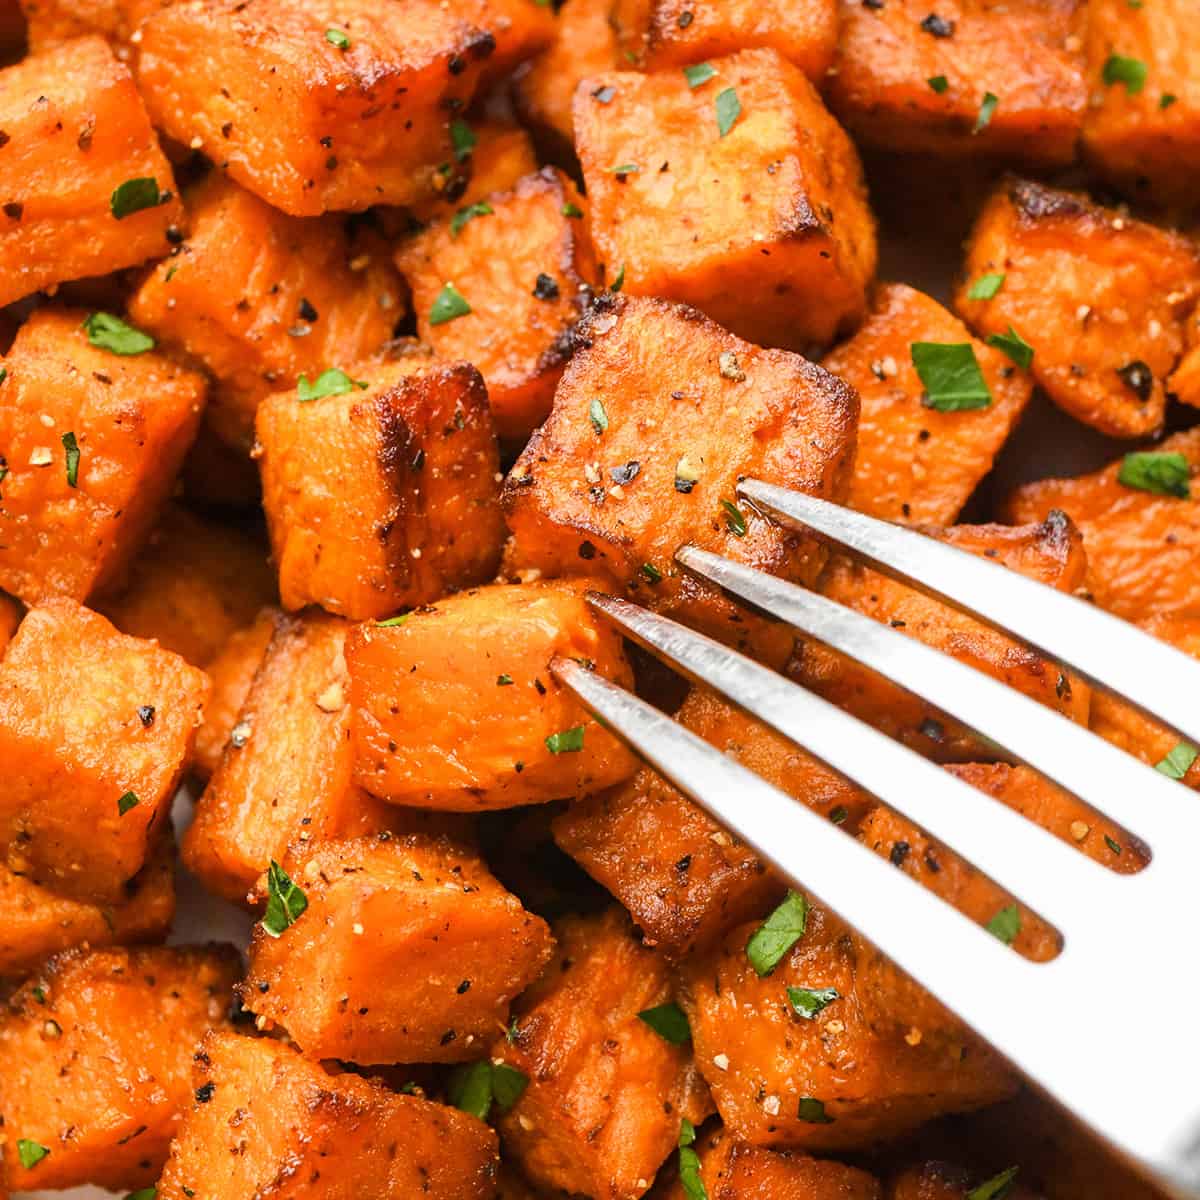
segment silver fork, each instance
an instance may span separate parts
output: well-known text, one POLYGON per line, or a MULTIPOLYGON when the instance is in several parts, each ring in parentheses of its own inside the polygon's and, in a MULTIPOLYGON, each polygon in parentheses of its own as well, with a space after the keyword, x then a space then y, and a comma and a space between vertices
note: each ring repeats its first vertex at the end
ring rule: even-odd
MULTIPOLYGON (((809 808, 762 780, 644 701, 575 663, 556 659, 554 674, 657 769, 800 887, 813 891, 1043 1088, 1176 1197, 1200 1198, 1200 962, 1193 930, 1200 904, 1200 797, 1056 713, 976 670, 822 596, 687 545, 675 555, 685 568, 877 671, 931 702, 1106 815, 1150 847, 1152 859, 1139 873, 1117 876, 1051 834, 842 710, 726 646, 622 599, 591 592, 588 599, 632 639, 691 678, 703 681, 934 835, 1055 926, 1063 937, 1062 953, 1044 964, 1028 961, 809 808)), ((782 524, 811 531, 880 569, 1026 641, 1200 745, 1200 663, 1120 620, 1000 565, 916 533, 774 485, 747 479, 738 488, 743 499, 782 524)))

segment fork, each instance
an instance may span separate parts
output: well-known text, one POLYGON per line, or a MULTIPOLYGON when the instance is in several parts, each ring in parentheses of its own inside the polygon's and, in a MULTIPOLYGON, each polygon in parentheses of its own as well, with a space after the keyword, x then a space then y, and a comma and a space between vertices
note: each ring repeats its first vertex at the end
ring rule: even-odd
MULTIPOLYGON (((1200 908, 1200 797, 1069 720, 970 666, 811 591, 692 546, 675 554, 682 567, 917 693, 1125 828, 1151 849, 1151 861, 1137 874, 1118 875, 1072 849, 1042 828, 832 704, 711 638, 622 599, 591 591, 587 600, 633 640, 691 679, 703 681, 952 848, 1059 929, 1062 952, 1048 963, 1028 961, 811 809, 764 781, 638 697, 569 659, 555 659, 552 672, 637 752, 796 885, 811 890, 994 1046, 1027 1076, 1175 1197, 1200 1198, 1200 960, 1186 915, 1200 908)), ((1082 600, 927 536, 794 491, 748 478, 737 489, 743 500, 783 526, 810 531, 877 568, 1031 644, 1200 745, 1200 663, 1082 600)))

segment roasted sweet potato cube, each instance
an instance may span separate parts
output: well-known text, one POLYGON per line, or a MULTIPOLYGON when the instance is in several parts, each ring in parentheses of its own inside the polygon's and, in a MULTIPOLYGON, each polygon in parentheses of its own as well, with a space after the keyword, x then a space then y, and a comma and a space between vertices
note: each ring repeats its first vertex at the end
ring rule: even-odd
MULTIPOLYGON (((1043 654, 1000 633, 963 612, 850 559, 839 556, 830 561, 818 589, 829 598, 938 649, 998 679, 1079 723, 1087 723, 1091 690, 1085 680, 1043 654)), ((920 697, 897 687, 870 669, 811 638, 801 637, 787 671, 795 680, 923 754, 943 762, 993 758, 999 750, 920 697)), ((1039 524, 1014 528, 1000 525, 960 526, 924 531, 950 544, 994 561, 1064 592, 1074 592, 1083 582, 1086 563, 1080 531, 1059 512, 1039 524)))
POLYGON ((1086 5, 1077 0, 1020 0, 999 5, 992 0, 962 0, 932 9, 926 0, 891 0, 885 5, 863 5, 857 0, 839 0, 842 23, 835 68, 830 77, 830 105, 857 138, 887 150, 920 151, 943 155, 988 155, 1034 164, 1059 165, 1072 162, 1087 103, 1080 34, 1086 5))
MULTIPOLYGON (((670 958, 677 959, 723 935, 730 927, 758 914, 783 896, 784 884, 739 836, 723 828, 649 766, 643 766, 633 778, 609 790, 578 799, 552 823, 556 843, 625 905, 647 940, 670 958)), ((872 799, 779 734, 708 689, 699 686, 690 693, 676 716, 680 723, 764 779, 850 829, 873 804, 872 799)))
POLYGON ((301 373, 315 379, 323 370, 367 358, 388 340, 402 314, 402 285, 379 242, 362 235, 353 238, 337 218, 303 221, 278 211, 216 172, 187 197, 190 232, 174 254, 151 273, 130 300, 130 316, 140 326, 202 362, 216 378, 208 421, 227 443, 246 450, 251 443, 256 405, 271 392, 293 386, 301 373))
POLYGON ((1196 84, 1200 45, 1186 0, 1164 0, 1138 8, 1124 0, 1089 0, 1087 26, 1087 71, 1093 99, 1083 126, 1083 150, 1091 165, 1113 181, 1143 197, 1167 203, 1191 200, 1196 172, 1200 170, 1200 91, 1196 84), (1109 65, 1115 57, 1140 64, 1146 71, 1141 83, 1128 84, 1109 65))
POLYGON ((855 149, 803 74, 772 50, 748 50, 712 62, 716 76, 694 89, 679 69, 643 74, 613 71, 582 81, 573 100, 576 141, 588 195, 596 253, 611 280, 622 278, 625 292, 689 302, 738 335, 761 345, 801 349, 854 329, 866 312, 866 289, 876 268, 875 232, 855 149))
POLYGON ((101 616, 61 598, 29 611, 0 663, 0 755, 5 783, 0 792, 0 842, 7 867, 68 896, 99 901, 117 900, 148 857, 154 835, 166 820, 177 783, 187 763, 209 686, 206 675, 157 645, 120 634, 101 616))
POLYGON ((672 1044, 637 1015, 671 1001, 671 981, 665 961, 639 943, 624 912, 616 907, 594 917, 567 917, 556 929, 558 950, 538 982, 520 999, 510 1038, 501 1038, 492 1049, 494 1058, 520 1070, 530 1080, 517 1103, 497 1121, 505 1151, 535 1184, 607 1200, 634 1200, 646 1191, 657 1170, 676 1144, 682 1118, 697 1123, 712 1109, 707 1092, 698 1076, 687 1045, 672 1044))
POLYGON ((240 531, 201 519, 176 505, 168 505, 131 566, 128 585, 114 598, 98 600, 96 608, 123 632, 141 638, 152 639, 197 666, 206 667, 235 632, 251 624, 260 608, 275 600, 275 584, 263 544, 240 531))
POLYGON ((4 1157, 8 1178, 16 1189, 66 1188, 89 1183, 121 1191, 144 1187, 156 1180, 181 1114, 191 1102, 192 1056, 208 1029, 224 1024, 231 991, 242 966, 233 946, 70 950, 50 960, 12 997, 0 1018, 0 1075, 3 1079, 4 1157), (31 1167, 22 1167, 19 1144, 32 1143, 46 1152, 31 1167))
POLYGON ((450 121, 474 94, 493 54, 509 67, 550 41, 550 19, 524 0, 474 0, 468 7, 445 8, 436 0, 414 0, 399 6, 380 6, 365 0, 299 0, 189 0, 156 13, 141 28, 138 81, 155 123, 180 142, 204 148, 232 178, 284 212, 299 216, 385 204, 405 205, 434 197, 440 168, 454 160, 450 121), (211 52, 197 57, 196 44, 208 45, 211 52))
POLYGON ((0 129, 4 134, 4 152, 0 159, 0 305, 63 282, 125 268, 169 252, 169 236, 183 216, 170 167, 160 149, 129 70, 116 59, 102 38, 88 37, 72 41, 0 70, 0 129))
POLYGON ((281 614, 273 617, 274 631, 213 776, 198 803, 194 821, 183 838, 183 861, 211 890, 234 902, 241 902, 272 859, 282 861, 292 840, 320 840, 375 832, 387 827, 389 812, 353 785, 344 645, 349 626, 337 618, 320 615, 290 617, 281 614))
POLYGON ((85 943, 96 949, 108 945, 159 941, 167 935, 175 912, 174 867, 174 841, 165 828, 145 867, 126 884, 121 899, 111 904, 100 905, 64 897, 5 867, 0 867, 0 977, 15 978, 27 975, 51 955, 85 943))
POLYGON ((366 1063, 455 1062, 477 1058, 507 1021, 510 1002, 536 978, 551 955, 552 940, 545 922, 530 913, 491 874, 481 858, 446 838, 384 836, 324 843, 293 857, 293 877, 305 890, 309 907, 281 937, 256 926, 242 999, 248 1009, 282 1026, 308 1056, 366 1063))
POLYGON ((591 581, 499 585, 467 591, 415 612, 398 625, 364 623, 356 627, 347 642, 356 782, 394 804, 471 812, 548 801, 610 786, 632 775, 637 761, 626 747, 588 715, 581 703, 548 672, 554 657, 573 658, 626 687, 632 686, 632 673, 618 634, 587 607, 583 594, 591 581))
POLYGON ((419 334, 442 360, 470 360, 482 373, 498 431, 503 437, 524 439, 547 416, 562 369, 573 346, 571 333, 585 306, 596 273, 584 222, 570 211, 582 212, 579 195, 568 179, 550 166, 521 180, 512 191, 491 196, 486 203, 491 211, 463 221, 465 214, 441 220, 400 245, 395 261, 411 288, 419 334), (459 297, 457 309, 449 310, 447 296, 459 297))
POLYGON ((725 1126, 735 1137, 761 1147, 794 1146, 820 1152, 858 1148, 906 1133, 940 1114, 973 1110, 1013 1093, 1017 1080, 999 1058, 939 1004, 824 908, 809 904, 805 932, 768 975, 760 977, 746 950, 757 923, 737 928, 709 952, 694 956, 682 966, 682 1003, 690 1019, 697 1064, 705 1076, 725 1126), (796 1014, 788 1000, 786 989, 835 990, 839 995, 809 1019, 796 1014))
POLYGON ((414 368, 413 361, 364 363, 325 395, 309 401, 304 391, 278 393, 260 407, 257 426, 264 500, 284 608, 297 609, 311 603, 352 619, 383 617, 403 607, 431 602, 447 592, 495 577, 505 530, 499 500, 497 443, 484 384, 475 368, 465 363, 414 368))
POLYGON ((1 365, 0 388, 0 585, 30 605, 58 594, 82 601, 95 591, 115 585, 155 519, 198 424, 206 390, 202 377, 153 352, 126 357, 89 342, 82 311, 38 310, 25 322, 1 365))
POLYGON ((1029 376, 998 351, 974 340, 960 321, 930 297, 903 284, 889 284, 876 290, 870 315, 855 336, 824 358, 823 365, 854 388, 861 398, 857 448, 848 504, 858 510, 893 522, 945 524, 955 520, 981 479, 985 476, 1028 403, 1032 388, 1029 376), (912 360, 912 344, 918 343, 971 344, 992 399, 987 407, 943 412, 931 407, 912 360))
POLYGON ((602 572, 652 608, 678 613, 716 636, 746 645, 769 658, 764 642, 781 643, 783 659, 791 645, 790 634, 744 612, 712 588, 701 585, 674 563, 674 552, 687 541, 789 579, 811 583, 824 555, 812 538, 784 530, 738 502, 736 484, 747 475, 835 500, 843 498, 851 466, 857 400, 850 387, 798 355, 754 347, 717 327, 694 310, 652 299, 604 299, 577 328, 581 346, 563 375, 550 417, 532 438, 506 480, 504 500, 513 537, 506 559, 510 570, 534 568, 549 576, 571 574, 583 569, 602 572))
POLYGON ((1097 604, 1127 620, 1143 621, 1160 614, 1200 618, 1200 486, 1187 477, 1200 473, 1200 428, 1175 435, 1154 447, 1153 454, 1182 455, 1186 470, 1172 487, 1190 490, 1190 496, 1144 490, 1133 482, 1120 482, 1124 459, 1077 478, 1047 479, 1021 486, 1007 502, 1005 518, 1018 522, 1042 520, 1055 508, 1067 512, 1083 534, 1087 549, 1086 589, 1097 604))
POLYGON ((491 1200, 497 1166, 496 1136, 475 1117, 414 1096, 395 1094, 378 1083, 352 1074, 331 1075, 283 1042, 219 1032, 208 1036, 196 1058, 194 1081, 197 1102, 183 1120, 157 1191, 162 1200, 188 1200, 191 1196, 236 1197, 268 1194, 281 1200, 339 1200, 351 1196, 371 1200, 421 1196, 434 1200, 491 1200))
POLYGON ((1162 428, 1166 395, 1164 383, 1184 350, 1185 321, 1200 295, 1200 249, 1188 239, 1096 205, 1083 196, 1023 180, 1007 180, 999 186, 979 216, 968 245, 965 276, 955 296, 955 307, 979 337, 1010 337, 1013 330, 1032 349, 1031 374, 1055 404, 1080 421, 1114 437, 1140 437, 1162 428), (984 276, 1003 275, 1003 283, 990 299, 972 299, 969 292, 984 276))

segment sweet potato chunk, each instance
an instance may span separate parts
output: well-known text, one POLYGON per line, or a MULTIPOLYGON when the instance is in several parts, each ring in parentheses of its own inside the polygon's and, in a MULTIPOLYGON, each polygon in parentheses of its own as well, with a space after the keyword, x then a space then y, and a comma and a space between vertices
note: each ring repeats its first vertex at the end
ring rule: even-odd
MULTIPOLYGON (((1007 637, 962 612, 841 555, 830 561, 818 587, 825 596, 964 661, 1078 722, 1087 722, 1091 691, 1086 681, 1037 651, 1007 637)), ((795 680, 914 749, 940 761, 960 761, 994 757, 998 749, 913 693, 905 692, 866 667, 810 638, 801 637, 787 671, 795 680)), ((1082 585, 1086 563, 1079 531, 1060 513, 1039 524, 1013 528, 997 525, 961 526, 925 531, 959 548, 993 560, 1067 593, 1082 585)))
POLYGON ((596 273, 584 222, 569 211, 582 212, 578 193, 568 179, 550 166, 521 180, 513 190, 488 198, 489 213, 480 213, 463 224, 461 216, 443 219, 401 245, 395 261, 411 288, 419 334, 444 361, 469 360, 483 373, 492 412, 501 436, 524 439, 545 418, 572 344, 571 332, 583 309, 596 273), (453 285, 470 310, 446 319, 446 287, 453 285))
POLYGON ((884 1138, 900 1136, 939 1114, 972 1110, 1012 1094, 1017 1082, 1000 1059, 934 1000, 823 907, 808 908, 806 931, 770 974, 759 977, 745 950, 756 923, 732 930, 718 947, 683 964, 681 1001, 690 1018, 697 1064, 708 1082, 725 1126, 735 1137, 761 1147, 794 1146, 823 1151, 858 1148, 884 1138), (839 996, 810 1020, 793 1013, 785 988, 835 989, 839 996))
POLYGON ((296 617, 278 615, 273 618, 274 632, 219 763, 197 807, 194 821, 182 839, 183 860, 211 891, 240 903, 272 858, 281 862, 292 840, 319 840, 375 832, 387 827, 389 812, 353 785, 344 647, 348 626, 336 618, 320 615, 296 617))
POLYGON ((82 327, 83 311, 38 310, 25 322, 1 365, 0 390, 0 585, 30 605, 57 594, 82 601, 95 591, 115 584, 154 520, 198 424, 206 390, 202 377, 153 352, 124 357, 92 343, 82 327))
POLYGON ((73 950, 52 959, 11 998, 0 1019, 0 1072, 6 1141, 3 1154, 9 1180, 17 1189, 66 1188, 89 1183, 121 1191, 144 1187, 157 1179, 182 1111, 190 1104, 192 1057, 206 1030, 223 1024, 232 987, 240 971, 240 958, 232 946, 73 950), (28 1170, 20 1164, 18 1140, 34 1143, 47 1152, 28 1170))
POLYGON ((200 360, 217 379, 209 416, 215 430, 231 445, 249 448, 257 403, 273 391, 294 386, 301 373, 313 379, 327 368, 356 362, 374 353, 391 335, 402 313, 402 285, 380 245, 365 237, 352 238, 335 217, 305 222, 279 212, 216 172, 187 198, 190 233, 172 257, 158 265, 130 300, 130 314, 135 323, 200 360))
POLYGON ((448 591, 492 578, 499 561, 504 532, 497 480, 498 452, 486 392, 478 372, 466 362, 415 369, 412 362, 366 363, 333 393, 307 402, 303 392, 279 392, 260 407, 257 423, 264 501, 284 608, 297 609, 311 603, 352 619, 383 617, 403 607, 431 602, 448 591))
POLYGON ((674 563, 675 550, 687 541, 798 582, 812 582, 824 553, 810 537, 781 529, 737 501, 736 484, 747 475, 828 498, 842 499, 850 470, 857 402, 851 388, 806 360, 787 352, 758 349, 722 330, 693 310, 654 299, 605 299, 578 327, 581 349, 564 372, 550 417, 532 438, 506 480, 504 499, 513 536, 506 562, 511 569, 536 568, 548 576, 600 570, 647 605, 679 615, 716 636, 746 645, 769 657, 766 641, 781 642, 783 659, 791 646, 791 635, 745 613, 711 587, 702 586, 674 563))
POLYGON ((894 522, 947 524, 955 519, 990 466, 1030 400, 1030 377, 999 352, 973 339, 961 322, 931 298, 903 284, 889 284, 876 290, 870 315, 856 335, 825 358, 822 365, 854 387, 861 401, 856 460, 847 504, 860 511, 894 522), (927 405, 923 386, 913 364, 911 347, 914 343, 971 344, 992 398, 986 408, 942 412, 927 405))
POLYGON ((155 123, 180 142, 204 147, 232 178, 287 214, 310 217, 331 210, 360 210, 375 204, 407 204, 434 197, 440 165, 454 162, 450 120, 478 89, 490 57, 509 68, 547 44, 553 31, 549 16, 524 0, 479 0, 452 9, 432 0, 383 7, 368 0, 249 0, 188 0, 160 11, 143 25, 139 61, 139 83, 155 123))
POLYGON ((98 601, 96 608, 123 632, 142 638, 153 638, 194 665, 206 667, 236 631, 249 625, 260 608, 275 599, 275 586, 264 547, 250 537, 231 528, 202 520, 175 505, 169 505, 131 566, 128 585, 115 599, 98 601))
POLYGON ((157 1191, 162 1200, 269 1195, 278 1200, 389 1200, 393 1197, 426 1197, 430 1200, 491 1200, 497 1163, 496 1136, 475 1117, 416 1097, 392 1093, 379 1084, 351 1074, 331 1075, 282 1042, 220 1033, 209 1035, 197 1056, 194 1080, 197 1102, 184 1118, 157 1191))
POLYGON ((210 686, 204 674, 154 644, 120 634, 101 616, 61 598, 29 611, 0 664, 0 755, 5 783, 0 792, 0 842, 7 867, 69 896, 98 901, 116 901, 147 858, 154 834, 167 819, 175 788, 191 753, 194 733, 210 686))
POLYGON ((537 977, 551 955, 552 943, 546 923, 523 908, 517 898, 502 887, 479 857, 446 839, 383 836, 322 844, 293 858, 294 878, 305 890, 309 906, 293 926, 277 938, 256 926, 242 1001, 251 1010, 284 1027, 307 1055, 366 1063, 465 1061, 477 1057, 507 1021, 509 1002, 537 977))
POLYGON ((1030 181, 1008 180, 997 189, 979 217, 969 241, 965 277, 955 297, 956 309, 979 336, 1007 336, 1012 329, 1032 348, 1031 374, 1056 404, 1078 420, 1114 437, 1139 437, 1161 429, 1165 407, 1164 380, 1174 368, 1184 346, 1184 322, 1200 295, 1200 250, 1190 240, 1093 204, 1080 194, 1055 190, 1030 181), (982 277, 1002 273, 1004 281, 991 299, 970 299, 969 290, 982 277))
POLYGON ((88 37, 69 42, 0 71, 0 129, 4 134, 0 170, 0 306, 66 280, 105 274, 169 252, 168 235, 183 217, 170 166, 160 150, 131 75, 99 37, 88 37))
POLYGON ((604 676, 630 688, 633 676, 618 634, 591 611, 583 599, 588 582, 500 585, 464 592, 411 614, 400 626, 360 624, 347 640, 356 782, 393 804, 470 812, 544 802, 610 786, 632 775, 637 761, 628 749, 586 713, 579 702, 547 670, 555 656, 584 661, 604 676))
POLYGON ((29 49, 36 54, 63 43, 86 35, 97 34, 105 38, 123 62, 128 59, 128 44, 139 23, 169 0, 21 0, 20 4, 27 20, 29 49))
MULTIPOLYGON (((722 827, 651 768, 644 765, 632 779, 610 790, 576 800, 552 825, 556 843, 623 904, 643 931, 646 943, 677 959, 723 935, 730 927, 760 913, 783 896, 784 884, 738 836, 722 827)), ((850 829, 873 804, 872 799, 788 740, 707 688, 695 687, 676 715, 680 723, 761 777, 850 829)))
POLYGON ((1087 102, 1080 38, 1085 6, 1078 0, 1018 0, 1001 4, 993 0, 961 0, 931 9, 927 0, 888 0, 887 5, 863 5, 857 0, 840 0, 842 26, 835 68, 830 77, 830 105, 857 138, 887 150, 927 152, 940 155, 986 155, 1048 166, 1072 162, 1087 102))
MULTIPOLYGON (((1054 508, 1067 512, 1084 536, 1087 548, 1086 587, 1097 604, 1127 620, 1142 621, 1161 613, 1184 617, 1200 617, 1200 500, 1191 481, 1192 498, 1150 492, 1120 482, 1121 460, 1095 472, 1075 478, 1041 480, 1019 488, 1006 505, 1005 518, 1018 522, 1044 519, 1054 508)), ((1183 455, 1192 476, 1200 470, 1200 429, 1193 429, 1167 439, 1153 449, 1158 453, 1183 455)))
POLYGON ((576 140, 591 208, 593 238, 609 280, 622 276, 625 292, 689 302, 738 335, 761 345, 800 349, 851 330, 863 316, 876 258, 875 233, 855 149, 802 73, 771 50, 747 50, 713 62, 716 77, 693 89, 679 69, 643 75, 626 72, 603 73, 581 83, 574 101, 576 140))
POLYGON ((122 898, 113 904, 99 905, 64 897, 5 867, 0 867, 0 977, 12 978, 25 976, 51 955, 85 943, 96 949, 108 945, 158 941, 166 936, 175 912, 174 869, 174 843, 165 829, 144 868, 126 884, 122 898))
POLYGON ((671 1044, 636 1015, 671 1000, 671 985, 666 963, 636 940, 625 913, 615 907, 595 917, 565 919, 555 930, 560 945, 542 977, 519 1001, 511 1038, 501 1038, 492 1049, 493 1057, 523 1072, 530 1081, 517 1103, 498 1122, 505 1151, 535 1184, 582 1193, 600 1200, 634 1200, 646 1191, 658 1168, 676 1144, 682 1117, 697 1123, 712 1109, 687 1045, 671 1044))
POLYGON ((1190 201, 1200 164, 1200 89, 1197 85, 1200 45, 1187 0, 1163 0, 1138 8, 1123 0, 1089 0, 1087 27, 1087 70, 1094 97, 1083 128, 1083 150, 1091 165, 1113 181, 1141 196, 1164 202, 1190 201), (1113 56, 1135 60, 1147 68, 1143 85, 1132 89, 1116 78, 1108 84, 1104 71, 1113 56))

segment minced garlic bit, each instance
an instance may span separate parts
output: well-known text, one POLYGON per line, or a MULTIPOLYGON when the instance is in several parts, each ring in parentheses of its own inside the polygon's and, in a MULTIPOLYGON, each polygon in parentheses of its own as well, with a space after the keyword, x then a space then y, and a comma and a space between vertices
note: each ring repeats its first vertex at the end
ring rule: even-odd
POLYGON ((773 1116, 778 1114, 780 1110, 780 1098, 776 1095, 768 1095, 763 1101, 762 1108, 765 1113, 773 1116))
POLYGON ((728 1070, 730 1063, 728 1056, 722 1053, 713 1056, 712 1061, 717 1068, 723 1071, 728 1070))
POLYGON ((1081 820, 1076 820, 1071 823, 1070 830, 1072 837, 1077 841, 1081 841, 1085 839, 1090 831, 1090 826, 1085 822, 1081 820))
POLYGON ((237 723, 230 732, 230 742, 233 747, 239 749, 245 746, 248 741, 252 731, 249 721, 242 720, 237 723))
POLYGON ((915 1027, 912 1027, 905 1036, 905 1040, 908 1045, 912 1047, 918 1046, 923 1039, 922 1031, 915 1027))
POLYGON ((718 362, 719 372, 722 377, 736 382, 740 382, 746 379, 745 373, 741 368, 736 354, 731 351, 723 351, 718 356, 718 362))
POLYGON ((324 712, 329 713, 340 711, 345 705, 344 691, 340 680, 331 684, 319 695, 315 698, 316 706, 324 712))
POLYGON ((41 467, 50 465, 53 461, 53 454, 51 449, 47 447, 35 447, 31 452, 29 458, 29 466, 41 467))

